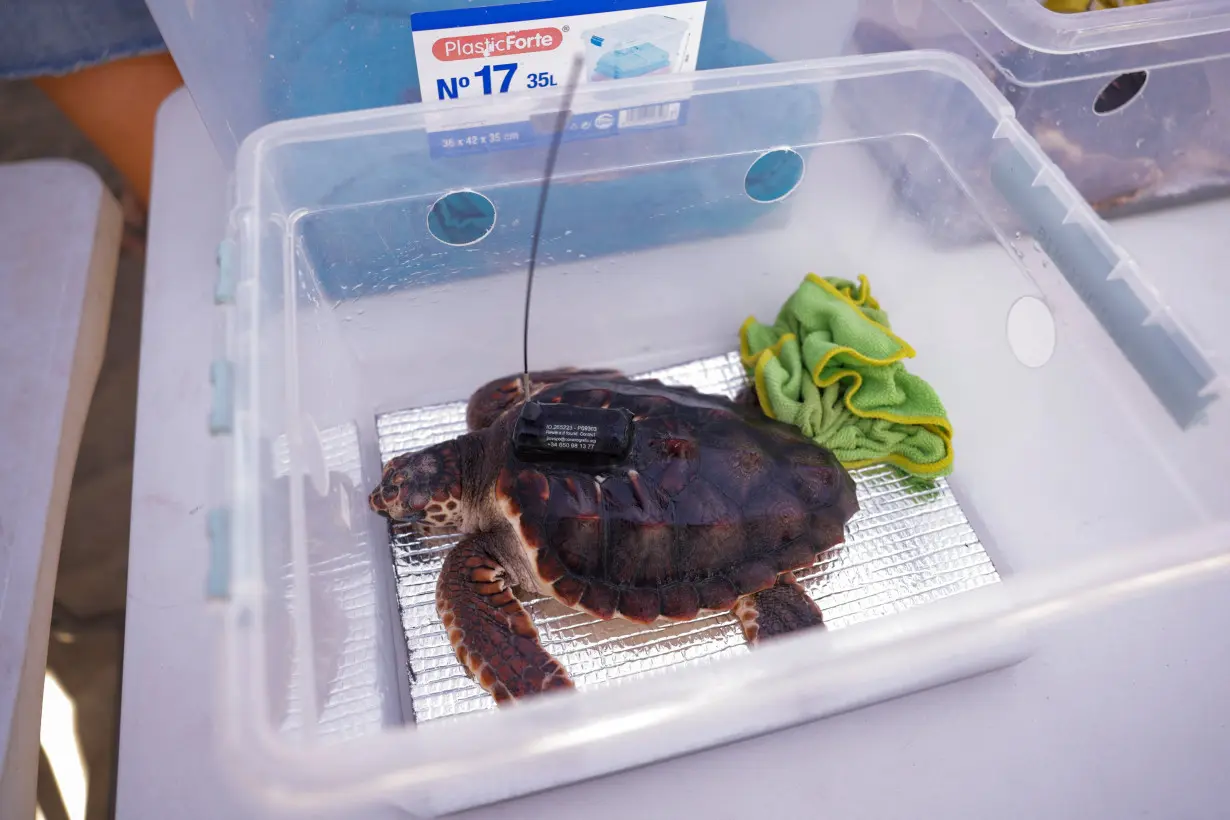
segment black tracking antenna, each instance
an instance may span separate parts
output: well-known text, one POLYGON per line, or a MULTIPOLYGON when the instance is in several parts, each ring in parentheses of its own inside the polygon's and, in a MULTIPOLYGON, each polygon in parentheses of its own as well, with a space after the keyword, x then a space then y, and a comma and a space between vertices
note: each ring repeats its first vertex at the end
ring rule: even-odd
POLYGON ((572 99, 579 82, 584 59, 579 52, 574 58, 562 105, 556 119, 555 128, 552 134, 533 230, 527 276, 523 324, 523 394, 527 399, 530 394, 529 363, 528 356, 529 323, 533 283, 547 198, 564 132, 571 114, 572 99))
POLYGON ((540 403, 531 399, 528 352, 529 324, 533 282, 547 198, 562 138, 571 114, 572 100, 581 75, 583 59, 579 53, 574 59, 563 102, 552 135, 533 231, 527 276, 523 326, 523 367, 522 388, 525 401, 513 430, 514 450, 518 457, 528 460, 566 461, 579 467, 587 464, 599 468, 626 457, 632 442, 635 423, 632 413, 624 408, 574 406, 560 402, 540 403))

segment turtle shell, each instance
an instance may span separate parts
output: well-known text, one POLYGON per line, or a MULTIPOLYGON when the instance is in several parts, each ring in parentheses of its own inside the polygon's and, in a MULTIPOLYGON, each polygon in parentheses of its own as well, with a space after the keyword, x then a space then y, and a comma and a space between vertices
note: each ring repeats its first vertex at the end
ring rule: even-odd
POLYGON ((537 400, 582 406, 627 408, 636 418, 629 456, 614 466, 596 467, 562 461, 530 462, 519 459, 510 447, 496 483, 497 500, 518 533, 542 582, 560 601, 606 619, 617 615, 645 623, 663 617, 685 621, 703 610, 728 611, 739 597, 772 587, 778 574, 812 565, 818 554, 843 541, 845 525, 858 508, 854 482, 833 454, 791 428, 727 399, 653 381, 582 379, 553 384, 536 393, 537 400))

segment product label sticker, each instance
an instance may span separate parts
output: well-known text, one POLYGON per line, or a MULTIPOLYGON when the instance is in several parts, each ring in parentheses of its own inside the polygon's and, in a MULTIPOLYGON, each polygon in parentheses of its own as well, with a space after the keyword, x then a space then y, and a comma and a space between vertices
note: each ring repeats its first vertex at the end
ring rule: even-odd
MULTIPOLYGON (((531 2, 415 13, 410 18, 423 101, 473 100, 520 92, 559 92, 567 81, 575 55, 583 55, 582 84, 695 70, 707 0, 542 0, 531 2)), ((460 128, 428 125, 433 157, 515 148, 549 141, 554 114, 541 121, 503 122, 496 115, 460 128)), ((630 129, 665 127, 684 122, 687 100, 669 100, 633 108, 588 110, 576 104, 563 138, 567 140, 608 136, 630 129)))

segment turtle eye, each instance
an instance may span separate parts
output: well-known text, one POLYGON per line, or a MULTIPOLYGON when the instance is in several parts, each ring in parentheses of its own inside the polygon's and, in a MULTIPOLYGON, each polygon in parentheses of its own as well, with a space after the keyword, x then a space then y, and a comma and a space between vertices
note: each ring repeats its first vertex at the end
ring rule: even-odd
POLYGON ((382 492, 381 495, 385 503, 389 503, 396 499, 400 494, 399 490, 394 487, 385 487, 382 492))

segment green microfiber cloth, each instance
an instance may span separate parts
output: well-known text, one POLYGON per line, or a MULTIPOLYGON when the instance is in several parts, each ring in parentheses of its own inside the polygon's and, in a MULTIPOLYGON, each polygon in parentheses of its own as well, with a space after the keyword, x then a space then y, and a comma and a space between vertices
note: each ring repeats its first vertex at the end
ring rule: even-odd
POLYGON ((915 475, 930 478, 946 475, 953 469, 952 428, 939 397, 926 381, 906 371, 901 360, 914 356, 916 351, 891 331, 887 315, 872 296, 867 278, 861 275, 857 284, 840 278, 820 278, 811 273, 785 304, 771 327, 749 318, 740 330, 742 362, 752 378, 761 407, 768 416, 797 426, 805 435, 832 451, 847 468, 887 462, 915 475))

